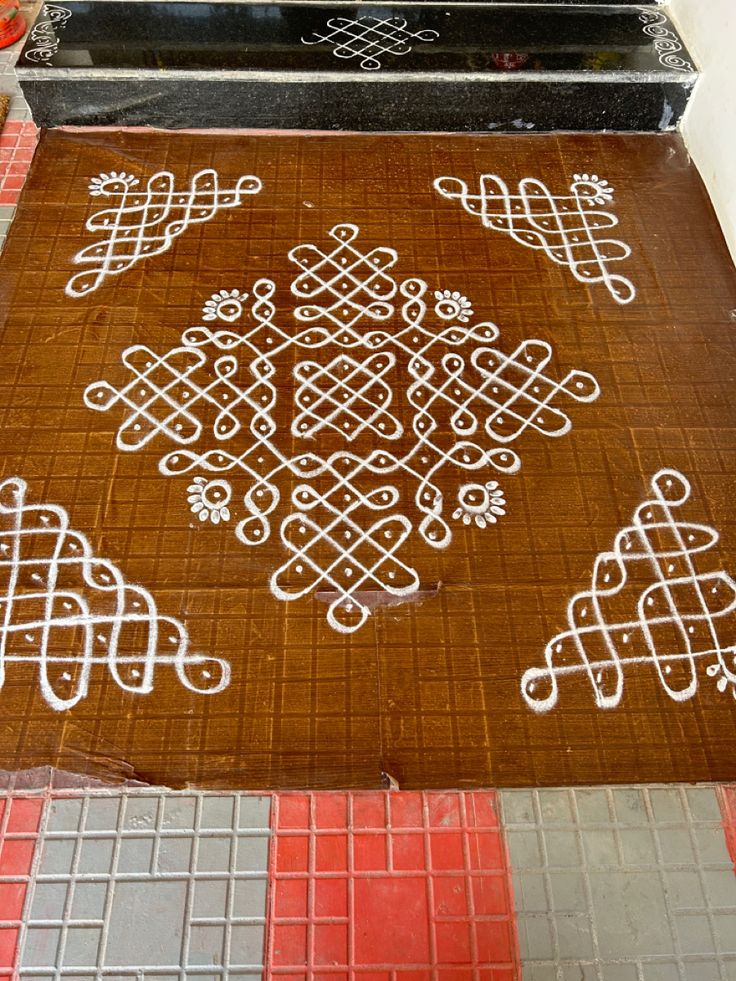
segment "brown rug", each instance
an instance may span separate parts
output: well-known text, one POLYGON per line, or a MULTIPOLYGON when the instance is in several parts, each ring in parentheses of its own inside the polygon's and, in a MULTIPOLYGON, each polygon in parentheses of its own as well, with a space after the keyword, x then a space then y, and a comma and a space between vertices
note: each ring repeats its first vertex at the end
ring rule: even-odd
POLYGON ((66 769, 175 785, 369 787, 393 778, 402 788, 735 779, 736 491, 736 277, 700 181, 677 136, 453 137, 263 137, 51 132, 43 135, 0 268, 0 730, 0 768, 51 763, 66 769))
POLYGON ((7 95, 0 94, 0 130, 2 130, 9 110, 10 99, 7 95))

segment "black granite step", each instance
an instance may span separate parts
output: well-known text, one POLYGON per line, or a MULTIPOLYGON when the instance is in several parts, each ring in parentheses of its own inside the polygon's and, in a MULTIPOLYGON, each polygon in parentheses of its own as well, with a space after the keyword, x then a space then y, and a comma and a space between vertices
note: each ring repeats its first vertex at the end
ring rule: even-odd
POLYGON ((661 130, 675 127, 685 108, 698 72, 661 6, 554 3, 483 3, 329 4, 314 2, 252 3, 72 1, 44 4, 22 51, 16 72, 38 125, 146 125, 164 127, 229 127, 415 131, 562 130, 661 130))

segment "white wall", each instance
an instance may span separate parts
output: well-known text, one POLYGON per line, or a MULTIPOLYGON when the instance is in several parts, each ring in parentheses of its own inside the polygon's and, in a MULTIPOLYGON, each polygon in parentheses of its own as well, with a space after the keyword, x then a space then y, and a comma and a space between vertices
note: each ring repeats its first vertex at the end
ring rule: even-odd
POLYGON ((668 12, 678 27, 688 48, 700 67, 702 74, 683 122, 682 131, 689 150, 708 188, 733 256, 736 263, 736 0, 671 0, 668 12))

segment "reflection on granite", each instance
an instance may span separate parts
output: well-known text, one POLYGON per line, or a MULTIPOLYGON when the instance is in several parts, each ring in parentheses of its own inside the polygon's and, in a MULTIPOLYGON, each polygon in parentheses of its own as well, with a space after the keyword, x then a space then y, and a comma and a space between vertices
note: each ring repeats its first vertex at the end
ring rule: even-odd
POLYGON ((477 72, 492 75, 504 72, 597 72, 691 70, 690 57, 661 9, 632 6, 528 5, 454 7, 429 3, 418 6, 335 6, 312 2, 297 4, 257 4, 149 2, 144 5, 119 2, 45 3, 20 57, 19 67, 179 70, 248 70, 296 72, 376 70, 389 69, 393 72, 477 72))

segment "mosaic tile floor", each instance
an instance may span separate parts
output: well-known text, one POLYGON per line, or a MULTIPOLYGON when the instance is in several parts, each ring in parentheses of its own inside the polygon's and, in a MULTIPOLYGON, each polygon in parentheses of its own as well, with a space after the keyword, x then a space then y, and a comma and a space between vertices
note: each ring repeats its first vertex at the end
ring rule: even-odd
POLYGON ((444 793, 290 794, 267 796, 138 790, 134 791, 0 792, 0 978, 89 981, 116 978, 240 981, 261 976, 304 981, 578 981, 732 981, 736 974, 736 873, 726 842, 736 840, 735 788, 683 787, 618 787, 565 790, 444 793))

